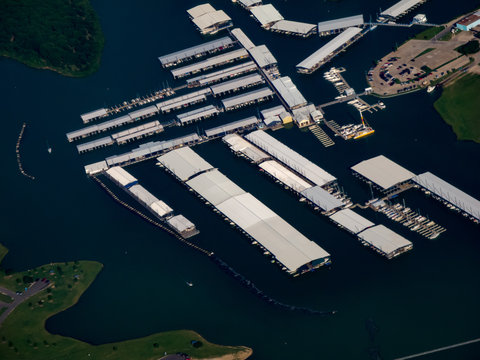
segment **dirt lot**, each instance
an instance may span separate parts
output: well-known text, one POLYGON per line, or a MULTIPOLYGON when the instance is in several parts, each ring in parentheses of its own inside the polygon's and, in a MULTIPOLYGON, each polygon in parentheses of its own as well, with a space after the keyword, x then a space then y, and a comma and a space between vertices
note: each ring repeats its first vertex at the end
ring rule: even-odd
MULTIPOLYGON (((453 70, 469 64, 470 60, 467 56, 461 56, 455 49, 473 39, 474 39, 474 33, 461 31, 453 35, 450 41, 444 41, 436 40, 448 32, 453 22, 453 20, 439 36, 431 40, 411 40, 407 42, 395 51, 382 58, 374 69, 370 70, 368 77, 368 81, 374 92, 380 95, 395 95, 414 90, 429 85, 431 81, 442 77, 453 70)), ((472 55, 475 59, 468 71, 480 73, 480 67, 478 64, 480 60, 480 53, 472 55)))

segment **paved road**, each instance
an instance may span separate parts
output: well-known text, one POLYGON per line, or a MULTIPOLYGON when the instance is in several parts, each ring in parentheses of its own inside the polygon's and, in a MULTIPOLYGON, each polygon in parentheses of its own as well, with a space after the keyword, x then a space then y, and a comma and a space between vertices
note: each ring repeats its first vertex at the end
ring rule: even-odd
POLYGON ((14 301, 10 303, 6 303, 0 302, 0 308, 7 307, 7 308, 0 316, 0 325, 17 306, 26 300, 49 286, 48 282, 41 281, 37 281, 32 283, 28 290, 19 295, 12 291, 6 288, 0 287, 0 292, 1 292, 11 297, 14 301))

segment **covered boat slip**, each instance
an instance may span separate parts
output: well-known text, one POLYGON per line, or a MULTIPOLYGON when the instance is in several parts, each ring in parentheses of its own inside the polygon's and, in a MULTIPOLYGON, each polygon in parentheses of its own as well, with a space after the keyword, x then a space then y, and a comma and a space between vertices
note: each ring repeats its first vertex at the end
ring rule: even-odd
POLYGON ((292 81, 290 77, 286 76, 279 78, 272 81, 272 85, 273 85, 280 96, 285 102, 288 106, 290 110, 298 108, 306 105, 307 101, 292 81))
POLYGON ((212 105, 208 105, 208 106, 193 110, 186 113, 180 114, 177 115, 177 118, 180 123, 180 125, 184 125, 210 117, 216 115, 220 112, 216 107, 212 105))
POLYGON ((188 147, 183 147, 172 151, 171 151, 157 158, 159 162, 179 179, 184 182, 193 176, 202 172, 213 169, 213 166, 207 162, 190 148, 188 147))
POLYGON ((107 176, 121 187, 126 188, 128 188, 138 183, 138 180, 129 173, 124 169, 118 166, 117 166, 109 168, 106 172, 105 172, 107 176))
POLYGON ((88 142, 81 144, 77 145, 77 150, 79 154, 80 154, 100 148, 108 146, 114 144, 115 141, 113 140, 111 136, 107 136, 102 138, 88 142))
POLYGON ((365 244, 374 248, 383 255, 390 259, 413 248, 413 244, 408 240, 382 225, 376 225, 361 232, 357 235, 365 244))
POLYGON ((405 183, 413 178, 416 175, 382 155, 363 161, 351 167, 354 172, 377 186, 383 191, 387 191, 390 189, 394 188, 399 184, 405 183))
POLYGON ((66 136, 69 142, 81 139, 89 136, 95 134, 117 127, 119 127, 128 123, 135 121, 135 119, 132 119, 129 115, 125 115, 120 117, 94 125, 88 126, 84 128, 67 133, 66 136))
POLYGON ((132 150, 126 153, 111 156, 106 158, 105 160, 108 166, 125 165, 144 160, 157 156, 167 151, 184 145, 197 143, 201 138, 195 133, 168 140, 162 141, 150 142, 143 144, 132 150))
POLYGON ((264 83, 264 79, 261 75, 257 73, 258 74, 253 74, 234 79, 229 81, 223 82, 219 84, 211 86, 210 88, 214 96, 217 96, 225 94, 257 85, 264 83))
POLYGON ((293 150, 262 130, 257 130, 246 135, 245 138, 255 145, 293 170, 314 184, 319 186, 323 186, 336 181, 336 178, 321 168, 293 150))
POLYGON ((231 33, 240 44, 247 50, 251 49, 251 48, 255 47, 254 43, 248 37, 240 28, 235 28, 231 30, 231 33))
POLYGON ((480 220, 480 201, 467 194, 461 190, 452 185, 433 174, 429 172, 427 172, 414 177, 412 180, 420 186, 435 195, 460 209, 478 221, 480 220))
POLYGON ((250 11, 254 18, 260 23, 262 27, 267 29, 275 23, 279 21, 284 19, 282 15, 278 11, 272 4, 267 4, 263 5, 257 6, 251 8, 250 11))
POLYGON ((332 221, 336 223, 350 232, 354 234, 357 234, 365 229, 375 225, 374 223, 363 217, 358 214, 352 210, 348 209, 343 209, 336 212, 329 217, 332 221))
POLYGON ((128 192, 139 202, 146 207, 153 213, 160 218, 162 218, 172 213, 173 209, 169 207, 166 203, 158 199, 141 185, 136 184, 128 188, 128 192))
POLYGON ((234 153, 241 154, 247 158, 254 163, 259 163, 270 158, 271 157, 237 134, 230 134, 223 137, 222 139, 230 148, 234 153))
POLYGON ((101 117, 109 115, 108 114, 107 109, 103 108, 96 110, 80 115, 81 119, 82 119, 83 123, 87 123, 101 117))
POLYGON ((213 138, 226 135, 230 133, 252 128, 256 126, 259 122, 258 118, 254 116, 247 118, 229 123, 216 127, 205 130, 205 133, 208 138, 213 138))
POLYGON ((401 0, 389 8, 385 10, 380 13, 380 18, 389 19, 394 19, 406 13, 411 9, 417 6, 426 1, 427 0, 401 0))
POLYGON ((320 36, 325 35, 329 35, 353 26, 362 26, 364 23, 363 15, 359 15, 351 16, 327 21, 319 22, 317 26, 318 33, 320 36))
POLYGON ((211 41, 198 45, 179 51, 169 54, 162 56, 158 58, 161 63, 163 67, 167 67, 174 66, 183 62, 188 61, 192 59, 197 59, 203 56, 217 52, 230 47, 234 45, 234 41, 229 37, 224 37, 219 39, 211 41))
POLYGON ((126 143, 130 141, 145 137, 146 136, 155 134, 163 131, 163 127, 158 120, 157 121, 149 122, 142 125, 138 126, 119 132, 112 134, 111 137, 118 143, 116 144, 121 144, 126 143))
POLYGON ((214 67, 220 66, 230 62, 248 57, 248 52, 244 49, 238 49, 219 55, 209 58, 203 61, 192 64, 172 70, 171 72, 174 78, 180 78, 203 71, 205 71, 214 67))
POLYGON ((226 111, 229 111, 260 102, 273 97, 273 92, 269 87, 265 87, 255 90, 242 94, 227 98, 223 99, 222 103, 226 111))
POLYGON ((170 99, 160 102, 155 105, 159 111, 163 113, 178 109, 197 103, 201 102, 206 100, 206 95, 210 95, 211 91, 208 87, 207 89, 203 89, 170 99))
POLYGON ((294 35, 303 37, 307 37, 315 33, 316 33, 317 27, 315 24, 312 24, 301 22, 286 20, 281 20, 270 26, 270 30, 281 33, 290 35, 294 35))
POLYGON ((295 191, 299 193, 313 186, 307 182, 281 164, 274 160, 268 160, 259 164, 260 168, 277 180, 295 191))
POLYGON ((267 45, 259 45, 248 49, 249 54, 260 68, 265 68, 277 65, 277 60, 266 46, 267 45))
POLYGON ((187 84, 190 86, 204 86, 219 82, 228 79, 247 73, 252 72, 257 70, 257 67, 253 61, 249 61, 244 63, 214 72, 195 77, 187 80, 187 84))
POLYGON ((187 238, 191 237, 199 233, 194 224, 182 215, 181 214, 172 217, 167 220, 167 224, 173 229, 181 235, 182 237, 187 238))
POLYGON ((317 186, 307 188, 301 192, 302 195, 315 205, 319 207, 324 211, 328 212, 341 207, 345 204, 341 200, 336 198, 327 191, 317 185, 317 186))

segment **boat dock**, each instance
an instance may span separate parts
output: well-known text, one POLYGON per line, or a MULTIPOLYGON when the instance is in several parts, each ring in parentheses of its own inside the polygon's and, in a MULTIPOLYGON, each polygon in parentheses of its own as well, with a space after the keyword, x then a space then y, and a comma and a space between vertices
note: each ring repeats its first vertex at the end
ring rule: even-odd
POLYGON ((35 177, 27 173, 24 169, 22 164, 20 150, 21 144, 26 127, 26 123, 24 122, 23 124, 16 143, 16 155, 18 167, 21 174, 28 178, 35 181, 35 177))
POLYGON ((195 77, 187 80, 188 87, 207 86, 221 81, 226 80, 248 73, 252 72, 257 70, 257 67, 253 61, 249 61, 244 63, 214 72, 195 77))
POLYGON ((204 107, 180 114, 177 115, 178 122, 182 126, 198 121, 209 118, 216 115, 220 113, 219 109, 212 105, 209 105, 204 107))
POLYGON ((321 142, 324 147, 329 147, 334 145, 335 143, 325 132, 319 125, 315 124, 308 127, 308 128, 317 139, 321 142))
POLYGON ((221 101, 224 108, 227 111, 235 110, 240 108, 265 101, 273 98, 273 92, 269 87, 265 87, 255 90, 239 95, 227 98, 226 98, 221 101))

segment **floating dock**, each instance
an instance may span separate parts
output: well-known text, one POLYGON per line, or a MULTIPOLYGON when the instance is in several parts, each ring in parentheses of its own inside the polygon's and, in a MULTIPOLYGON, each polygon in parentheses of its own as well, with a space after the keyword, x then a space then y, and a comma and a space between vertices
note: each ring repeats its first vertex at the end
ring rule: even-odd
POLYGON ((231 35, 247 50, 251 49, 252 48, 256 46, 240 28, 236 28, 231 30, 231 35))
POLYGON ((335 56, 353 43, 362 36, 363 36, 362 29, 357 27, 349 27, 339 35, 315 52, 297 65, 296 68, 299 73, 310 74, 329 61, 335 56))
POLYGON ((152 121, 139 126, 134 127, 111 135, 111 137, 115 140, 118 145, 124 144, 132 141, 141 139, 145 137, 160 133, 164 130, 163 126, 161 125, 159 121, 152 121))
POLYGON ((317 26, 314 24, 312 24, 301 22, 286 20, 280 20, 272 25, 269 29, 274 32, 290 35, 299 36, 305 38, 309 37, 317 32, 317 26))
POLYGON ((205 130, 206 137, 210 140, 219 136, 223 136, 235 132, 240 132, 251 129, 256 127, 259 122, 258 118, 254 116, 232 122, 219 126, 205 130))
POLYGON ((408 240, 382 225, 376 225, 365 230, 357 234, 357 235, 365 246, 369 246, 375 249, 379 253, 390 259, 410 250, 413 248, 413 244, 408 240))
POLYGON ((199 86, 205 86, 213 84, 221 81, 226 80, 248 73, 258 70, 254 62, 250 61, 241 64, 214 72, 203 75, 193 78, 187 80, 188 87, 199 86))
POLYGON ((200 62, 195 63, 171 70, 172 74, 175 79, 182 78, 188 76, 220 66, 238 60, 243 59, 248 57, 248 52, 244 49, 238 49, 219 55, 212 57, 200 62))
POLYGON ((239 95, 223 99, 222 104, 226 111, 234 110, 243 107, 258 103, 272 98, 274 93, 269 87, 265 87, 255 90, 239 95))
POLYGON ((76 147, 79 154, 81 154, 101 148, 109 146, 115 143, 114 139, 110 136, 108 136, 98 139, 92 141, 77 145, 76 147))
POLYGON ((87 123, 101 118, 104 117, 108 116, 108 110, 104 108, 103 108, 96 110, 80 115, 81 119, 82 119, 83 123, 87 123))
POLYGON ((283 100, 287 105, 290 110, 292 110, 306 105, 307 101, 292 81, 290 77, 285 76, 274 80, 271 82, 277 93, 283 100))
POLYGON ((213 116, 218 115, 220 111, 214 105, 210 105, 181 114, 176 115, 180 125, 185 125, 190 124, 194 122, 206 119, 213 116))
POLYGON ((235 79, 211 86, 210 88, 212 92, 213 96, 221 96, 233 92, 255 86, 261 84, 265 82, 263 78, 260 74, 252 74, 246 76, 235 79))
POLYGON ((188 10, 187 11, 191 20, 195 25, 202 35, 211 35, 215 34, 221 30, 229 28, 233 25, 230 17, 222 10, 217 10, 210 5, 209 3, 205 3, 194 7, 188 10))
POLYGON ((433 174, 428 172, 415 176, 412 180, 419 185, 427 195, 431 195, 436 199, 443 202, 447 207, 453 210, 461 211, 473 221, 479 224, 480 220, 480 201, 467 194, 461 190, 452 185, 433 174))
POLYGON ((244 136, 247 140, 289 167, 316 185, 323 186, 330 184, 336 181, 336 178, 321 168, 293 150, 277 140, 268 134, 261 130, 257 130, 244 136))
POLYGON ((248 49, 248 51, 251 57, 255 62, 259 68, 264 69, 275 67, 278 63, 276 59, 267 47, 266 45, 258 45, 248 49))
POLYGON ((326 36, 339 33, 350 27, 360 27, 364 25, 364 20, 363 15, 359 15, 351 16, 327 21, 319 22, 317 26, 317 29, 319 36, 326 36))
POLYGON ((381 12, 379 18, 379 22, 385 22, 389 20, 394 20, 402 16, 414 8, 420 5, 427 0, 401 0, 389 8, 381 12))
POLYGON ((251 162, 257 164, 269 159, 271 157, 253 145, 237 134, 230 134, 223 137, 222 141, 227 144, 232 151, 238 156, 242 156, 251 162))
POLYGON ((203 89, 193 92, 187 94, 182 96, 177 97, 157 103, 156 106, 159 112, 164 113, 168 113, 168 112, 184 108, 191 105, 206 101, 206 96, 211 94, 211 90, 207 88, 208 89, 203 89))
POLYGON ((254 244, 258 244, 266 255, 271 256, 271 262, 277 263, 282 269, 293 275, 299 274, 310 271, 330 262, 330 255, 318 245, 305 237, 257 199, 239 187, 219 171, 207 163, 189 148, 179 150, 175 150, 158 158, 159 162, 171 173, 179 179, 183 179, 184 184, 192 190, 209 205, 210 205, 228 221, 239 228, 243 234, 250 238, 254 244), (180 155, 169 154, 181 151, 180 155), (206 165, 199 168, 198 163, 206 165))
POLYGON ((267 4, 263 5, 257 6, 250 8, 251 15, 252 14, 256 21, 258 21, 263 28, 268 29, 277 22, 285 19, 272 4, 267 4))
POLYGON ((175 66, 184 62, 192 60, 196 60, 200 58, 223 50, 231 47, 234 45, 234 41, 229 37, 223 37, 223 38, 216 40, 211 41, 198 45, 179 51, 166 55, 162 56, 158 58, 164 68, 175 66))

